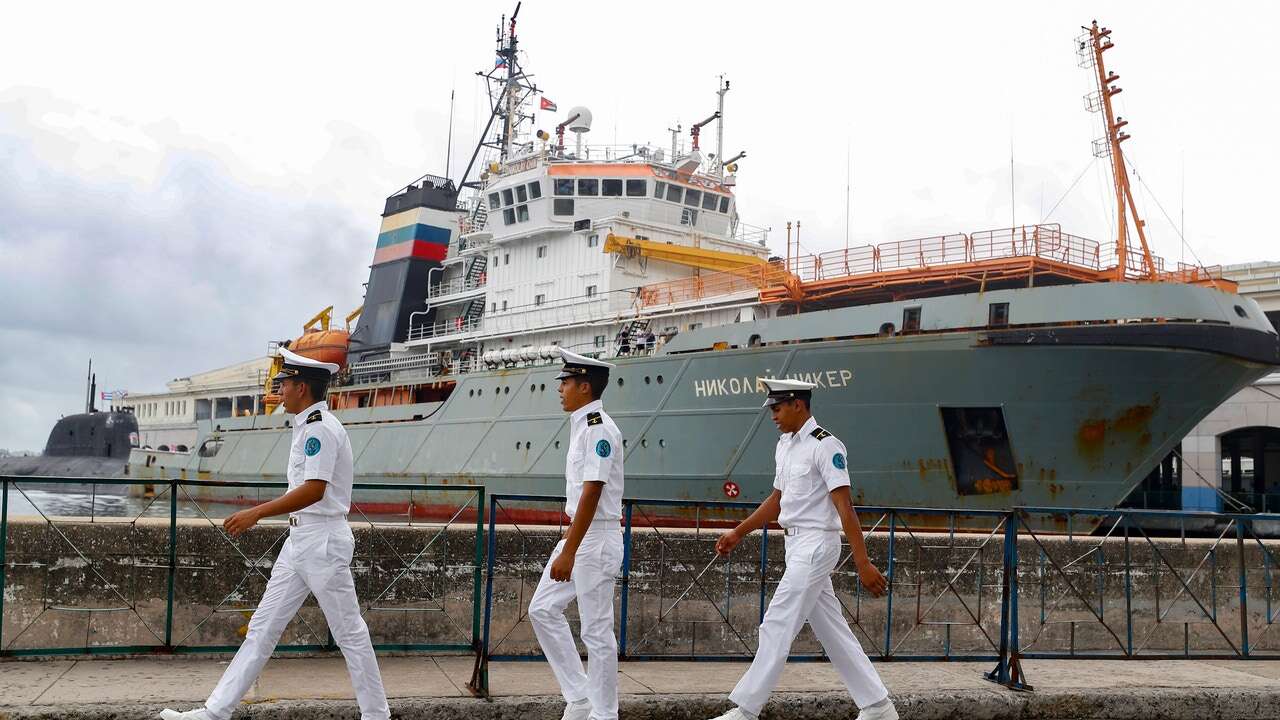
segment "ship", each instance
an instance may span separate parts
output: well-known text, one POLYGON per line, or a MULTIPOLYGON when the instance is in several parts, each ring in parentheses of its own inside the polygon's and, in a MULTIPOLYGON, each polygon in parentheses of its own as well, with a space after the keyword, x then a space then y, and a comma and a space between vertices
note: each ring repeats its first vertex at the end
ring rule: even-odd
MULTIPOLYGON (((1093 23, 1078 40, 1079 57, 1097 84, 1087 103, 1102 119, 1106 134, 1094 149, 1110 160, 1117 233, 1105 243, 1070 234, 1055 223, 947 234, 806 255, 800 247, 801 223, 787 224, 785 254, 769 252, 769 230, 743 222, 735 191, 746 153, 724 151, 729 80, 718 78, 715 109, 693 126, 672 131, 671 145, 598 146, 586 142, 594 117, 585 105, 560 113, 526 72, 517 31, 518 9, 498 26, 494 66, 481 74, 490 88, 491 113, 460 179, 428 174, 392 193, 385 202, 362 307, 351 314, 355 330, 316 329, 290 343, 343 367, 327 401, 350 433, 358 481, 404 485, 405 492, 356 493, 357 510, 449 516, 453 507, 412 493, 423 484, 484 485, 488 493, 561 495, 568 428, 554 381, 561 347, 617 363, 603 401, 623 433, 628 497, 649 499, 757 501, 773 487, 776 432, 763 411, 761 377, 799 378, 818 384, 814 412, 822 426, 845 441, 858 505, 999 510, 1017 506, 1114 508, 1175 448, 1185 434, 1224 400, 1280 365, 1280 339, 1260 307, 1212 268, 1168 263, 1151 253, 1130 187, 1121 144, 1130 137, 1110 105, 1117 77, 1104 66, 1111 32, 1093 23), (536 104, 558 120, 550 131, 538 129, 536 104), (715 128, 715 145, 703 148, 703 131, 715 128)), ((133 450, 131 477, 207 479, 192 495, 229 502, 254 502, 252 494, 218 481, 284 479, 291 422, 267 385, 262 414, 201 421, 195 449, 182 455, 133 450)), ((512 503, 511 519, 559 521, 554 503, 512 503)))

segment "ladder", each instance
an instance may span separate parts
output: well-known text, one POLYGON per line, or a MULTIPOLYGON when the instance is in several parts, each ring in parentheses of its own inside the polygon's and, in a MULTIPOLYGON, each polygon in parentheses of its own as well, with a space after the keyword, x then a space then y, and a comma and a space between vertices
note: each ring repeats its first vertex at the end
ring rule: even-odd
POLYGON ((477 287, 483 284, 481 281, 485 276, 487 268, 487 254, 479 254, 474 256, 467 270, 464 282, 464 288, 469 289, 477 287))

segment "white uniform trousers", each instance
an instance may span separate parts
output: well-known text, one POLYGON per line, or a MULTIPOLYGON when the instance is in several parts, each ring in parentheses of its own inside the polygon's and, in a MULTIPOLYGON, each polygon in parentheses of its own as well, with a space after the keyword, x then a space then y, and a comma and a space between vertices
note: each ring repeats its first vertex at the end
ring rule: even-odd
POLYGON ((367 627, 361 615, 350 566, 354 547, 354 538, 345 518, 329 522, 310 523, 292 528, 274 564, 266 590, 250 620, 246 638, 204 706, 216 720, 227 720, 257 677, 276 646, 283 631, 310 593, 314 593, 323 612, 334 640, 342 651, 355 692, 363 720, 388 720, 390 714, 379 670, 367 627))
POLYGON ((617 522, 596 521, 588 530, 577 552, 570 582, 557 582, 550 578, 550 566, 563 550, 565 540, 561 540, 553 551, 529 606, 529 617, 537 638, 567 702, 589 700, 592 708, 590 720, 616 720, 618 715, 617 664, 617 643, 614 628, 614 589, 623 554, 622 534, 617 522), (564 611, 575 598, 578 604, 582 640, 587 650, 588 664, 585 672, 564 611))
POLYGON ((758 649, 750 667, 731 693, 730 698, 738 707, 758 717, 780 676, 793 642, 807 619, 837 673, 858 707, 864 709, 887 698, 888 691, 848 626, 833 588, 830 576, 842 555, 839 532, 800 529, 796 535, 786 537, 784 574, 772 597, 759 631, 758 649))

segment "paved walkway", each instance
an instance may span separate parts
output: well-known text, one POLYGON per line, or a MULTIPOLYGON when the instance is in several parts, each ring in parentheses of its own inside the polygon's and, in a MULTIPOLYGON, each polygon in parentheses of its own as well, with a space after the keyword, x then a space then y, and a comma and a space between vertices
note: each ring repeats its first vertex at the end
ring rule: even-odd
MULTIPOLYGON (((905 718, 979 717, 984 718, 1243 718, 1280 717, 1280 661, 1028 661, 1023 665, 1036 692, 1016 693, 982 680, 985 663, 880 663, 876 664, 905 718)), ((202 702, 227 664, 225 659, 175 657, 149 659, 14 661, 0 662, 0 718, 141 718, 166 705, 188 708, 202 702)), ((561 705, 549 668, 542 662, 495 663, 490 667, 491 701, 474 699, 466 689, 474 661, 467 657, 381 657, 384 680, 396 717, 489 719, 552 720, 559 717, 561 705)), ((624 718, 708 719, 728 707, 726 696, 746 667, 743 663, 629 662, 620 666, 624 718)), ((257 718, 357 717, 351 687, 340 657, 273 659, 249 695, 244 714, 257 718)), ((850 717, 855 713, 831 668, 822 662, 789 664, 765 717, 777 720, 850 717)))

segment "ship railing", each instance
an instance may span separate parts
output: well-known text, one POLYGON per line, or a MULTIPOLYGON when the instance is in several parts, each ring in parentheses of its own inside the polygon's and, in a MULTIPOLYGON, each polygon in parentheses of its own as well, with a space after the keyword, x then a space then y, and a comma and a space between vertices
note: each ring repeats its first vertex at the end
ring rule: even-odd
POLYGON ((483 273, 477 278, 471 279, 460 277, 428 286, 428 299, 435 299, 473 291, 485 287, 487 283, 487 275, 483 273))
POLYGON ((767 245, 770 228, 756 226, 741 222, 737 222, 734 227, 733 239, 740 242, 761 245, 767 245))
MULTIPOLYGON (((286 482, 2 476, 0 486, 0 657, 39 656, 234 653, 241 644, 244 625, 268 579, 271 565, 290 533, 287 518, 268 519, 236 538, 223 529, 222 518, 232 510, 269 501, 289 491, 286 482)), ((379 652, 474 654, 478 648, 481 628, 485 487, 356 482, 349 520, 355 539, 352 570, 363 616, 379 652)), ((291 625, 276 650, 283 652, 336 651, 323 619, 304 610, 291 625)))
POLYGON ((467 319, 462 317, 426 324, 411 326, 406 340, 422 340, 475 332, 481 329, 483 322, 483 318, 467 319))
POLYGON ((364 381, 396 372, 421 369, 433 370, 439 366, 439 352, 428 352, 393 358, 387 358, 360 362, 349 365, 349 374, 358 382, 364 381))

